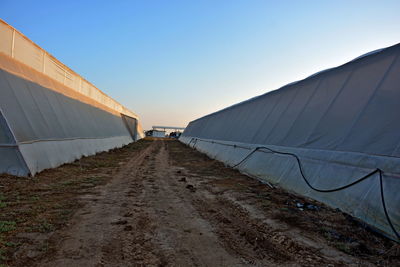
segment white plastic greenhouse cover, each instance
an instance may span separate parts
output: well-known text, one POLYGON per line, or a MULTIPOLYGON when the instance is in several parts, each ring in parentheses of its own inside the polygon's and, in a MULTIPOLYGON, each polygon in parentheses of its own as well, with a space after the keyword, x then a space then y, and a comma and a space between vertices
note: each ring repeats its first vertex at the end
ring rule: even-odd
POLYGON ((55 167, 67 162, 71 162, 78 158, 125 145, 143 137, 143 133, 137 115, 132 112, 105 94, 59 61, 8 24, 0 19, 0 169, 0 173, 7 173, 20 176, 33 175, 37 172, 47 168, 55 167))
POLYGON ((400 140, 400 43, 399 44, 367 54, 341 66, 320 72, 305 79, 287 85, 279 89, 229 107, 191 122, 179 140, 213 157, 248 174, 340 209, 375 227, 390 237, 397 240, 400 227, 400 140))

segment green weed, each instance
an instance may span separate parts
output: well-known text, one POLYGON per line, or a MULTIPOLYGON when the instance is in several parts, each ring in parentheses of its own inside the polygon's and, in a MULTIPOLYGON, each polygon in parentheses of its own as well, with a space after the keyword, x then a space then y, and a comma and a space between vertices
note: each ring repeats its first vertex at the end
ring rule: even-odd
POLYGON ((16 222, 14 221, 0 221, 0 233, 3 232, 8 232, 14 230, 16 227, 16 222))

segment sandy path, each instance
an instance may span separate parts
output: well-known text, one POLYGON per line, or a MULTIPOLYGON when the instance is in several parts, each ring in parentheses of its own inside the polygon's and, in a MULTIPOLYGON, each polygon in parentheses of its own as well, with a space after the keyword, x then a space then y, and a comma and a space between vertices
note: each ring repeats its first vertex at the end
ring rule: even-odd
POLYGON ((111 182, 93 194, 84 196, 83 200, 88 203, 74 217, 71 222, 70 227, 62 232, 58 252, 52 259, 48 259, 37 265, 44 266, 113 266, 164 265, 168 264, 182 266, 231 266, 240 265, 241 260, 231 255, 220 245, 217 237, 208 223, 202 219, 191 204, 183 202, 176 190, 176 184, 172 183, 174 169, 168 165, 168 155, 162 142, 156 141, 127 164, 125 169, 119 173, 111 182))
MULTIPOLYGON (((121 222, 123 218, 121 215, 130 204, 129 196, 131 179, 139 174, 145 158, 154 150, 155 144, 152 144, 143 151, 136 157, 131 159, 123 170, 117 174, 111 182, 104 186, 99 188, 92 194, 82 196, 82 199, 86 204, 72 219, 69 227, 60 233, 60 238, 59 249, 56 255, 50 260, 37 265, 44 266, 100 266, 104 263, 109 260, 107 248, 121 231, 121 222)), ((116 242, 115 246, 120 247, 120 242, 116 242)))
POLYGON ((122 169, 107 185, 97 188, 93 194, 82 196, 85 206, 75 215, 67 228, 58 233, 59 241, 57 253, 37 264, 41 266, 220 266, 323 265, 361 264, 361 262, 330 247, 321 240, 264 216, 255 206, 240 200, 240 195, 228 194, 218 191, 218 187, 210 187, 207 182, 218 177, 196 175, 184 168, 172 166, 167 142, 157 140, 129 161, 122 169))

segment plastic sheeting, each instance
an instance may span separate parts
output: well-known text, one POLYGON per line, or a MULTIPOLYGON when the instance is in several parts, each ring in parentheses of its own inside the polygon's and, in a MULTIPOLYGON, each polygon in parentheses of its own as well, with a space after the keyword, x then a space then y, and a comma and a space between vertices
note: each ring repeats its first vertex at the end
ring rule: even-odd
POLYGON ((325 189, 330 189, 349 184, 379 168, 382 172, 382 187, 377 173, 351 187, 333 193, 320 193, 310 188, 302 178, 298 164, 293 156, 270 152, 266 149, 261 149, 253 153, 237 167, 241 171, 341 209, 379 229, 392 238, 397 238, 387 217, 396 229, 400 229, 400 196, 397 192, 400 188, 400 126, 398 122, 400 114, 400 44, 361 57, 339 67, 327 70, 263 95, 251 99, 198 119, 190 123, 179 140, 195 146, 199 150, 232 166, 238 163, 256 147, 263 146, 285 153, 292 153, 298 156, 304 169, 304 174, 313 187, 325 189), (384 194, 387 216, 383 207, 381 188, 384 194))
POLYGON ((135 140, 138 138, 137 125, 137 119, 121 114, 123 120, 133 140, 135 140))
POLYGON ((41 170, 58 166, 64 163, 73 161, 78 158, 125 145, 142 137, 141 127, 137 116, 100 91, 64 65, 48 54, 10 26, 0 21, 0 88, 0 173, 8 173, 16 175, 32 175, 41 170))
POLYGON ((66 86, 81 94, 90 98, 100 103, 117 112, 136 118, 137 115, 123 106, 113 99, 101 91, 92 84, 79 75, 59 61, 54 57, 34 43, 21 33, 7 23, 0 19, 0 52, 24 64, 66 86))

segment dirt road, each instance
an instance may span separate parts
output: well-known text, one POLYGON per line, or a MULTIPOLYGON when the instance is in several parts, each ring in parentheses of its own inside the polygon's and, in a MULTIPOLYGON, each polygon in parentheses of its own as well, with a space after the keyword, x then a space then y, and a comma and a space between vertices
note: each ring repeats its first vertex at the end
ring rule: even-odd
POLYGON ((52 252, 32 259, 31 264, 39 266, 225 266, 326 265, 359 265, 392 264, 399 260, 399 245, 378 237, 349 221, 341 214, 312 201, 311 210, 297 209, 296 203, 307 204, 305 200, 278 189, 272 189, 196 152, 175 141, 156 140, 139 151, 133 151, 128 161, 123 162, 107 183, 93 188, 75 199, 81 206, 65 226, 55 231, 48 237, 53 248, 52 252), (349 239, 342 240, 346 229, 352 229, 349 239))

